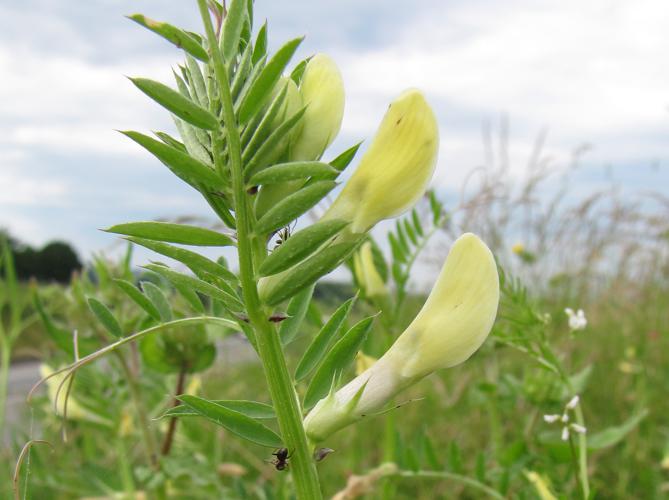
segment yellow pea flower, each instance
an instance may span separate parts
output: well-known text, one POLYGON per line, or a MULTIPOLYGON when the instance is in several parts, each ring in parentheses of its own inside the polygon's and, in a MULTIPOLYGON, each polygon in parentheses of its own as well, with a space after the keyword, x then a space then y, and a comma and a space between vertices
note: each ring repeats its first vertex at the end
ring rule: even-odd
POLYGON ((319 401, 304 421, 307 436, 315 442, 321 441, 333 433, 365 416, 380 411, 396 394, 417 382, 437 369, 452 367, 465 361, 483 344, 491 329, 496 316, 499 299, 499 280, 495 261, 488 247, 475 235, 468 233, 460 237, 453 245, 435 285, 419 314, 384 355, 364 372, 338 391, 319 401))
POLYGON ((294 141, 291 145, 289 157, 294 161, 309 161, 318 159, 339 133, 343 117, 345 98, 343 79, 335 61, 325 54, 316 54, 309 61, 306 66, 299 89, 303 103, 307 108, 303 116, 301 133, 296 135, 294 141))
POLYGON ((356 170, 324 217, 324 219, 343 219, 353 221, 351 229, 354 233, 364 233, 378 222, 401 214, 409 208, 423 195, 435 168, 439 144, 437 120, 422 93, 414 88, 405 91, 390 105, 368 150, 356 170))
POLYGON ((363 288, 368 297, 377 297, 386 295, 387 291, 383 280, 375 266, 373 260, 372 245, 368 240, 362 246, 358 252, 354 256, 354 270, 357 281, 363 288))
MULTIPOLYGON (((109 420, 83 407, 71 393, 67 402, 67 419, 87 421, 107 426, 113 425, 109 420)), ((66 372, 52 377, 46 381, 48 397, 52 404, 56 401, 58 390, 66 375, 66 372)), ((65 402, 66 386, 64 385, 60 393, 55 409, 57 414, 62 417, 65 416, 65 402)), ((40 373, 43 378, 50 376, 55 371, 48 364, 40 364, 40 373)))

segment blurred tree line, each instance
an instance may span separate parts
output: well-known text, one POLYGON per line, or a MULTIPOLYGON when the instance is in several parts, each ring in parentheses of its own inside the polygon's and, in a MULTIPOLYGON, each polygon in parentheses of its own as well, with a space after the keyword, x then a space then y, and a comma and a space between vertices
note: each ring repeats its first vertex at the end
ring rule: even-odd
POLYGON ((82 265, 74 249, 69 243, 61 241, 50 241, 40 249, 36 249, 13 238, 7 231, 0 229, 0 241, 7 240, 13 256, 17 274, 20 280, 27 280, 33 278, 41 282, 50 282, 69 283, 72 273, 81 269, 82 265))

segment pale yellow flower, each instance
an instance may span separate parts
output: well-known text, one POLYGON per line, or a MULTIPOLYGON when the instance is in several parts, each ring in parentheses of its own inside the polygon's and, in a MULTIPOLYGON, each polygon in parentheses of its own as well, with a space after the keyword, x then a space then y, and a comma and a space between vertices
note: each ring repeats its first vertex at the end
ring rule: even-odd
POLYGON ((466 360, 480 347, 487 337, 495 320, 499 299, 499 280, 495 261, 488 247, 475 235, 469 233, 460 237, 453 245, 435 285, 422 309, 413 321, 384 355, 368 369, 337 392, 319 401, 304 421, 308 437, 314 441, 321 441, 331 434, 365 416, 379 411, 398 393, 438 369, 454 366, 466 360))
MULTIPOLYGON (((67 402, 67 419, 87 421, 103 425, 110 426, 111 422, 107 419, 83 407, 71 392, 67 402)), ((58 395, 59 388, 65 377, 67 372, 63 372, 50 378, 46 381, 48 397, 52 404, 56 401, 57 395, 59 396, 55 408, 56 413, 61 417, 65 416, 65 398, 67 390, 67 382, 63 386, 58 395)), ((53 374, 55 370, 46 364, 40 364, 40 375, 45 378, 53 374)))
POLYGON ((541 500, 558 500, 556 496, 552 493, 548 484, 547 480, 542 477, 541 475, 534 471, 523 471, 528 480, 534 487, 538 495, 541 500))
POLYGON ((518 242, 513 245, 511 249, 514 254, 519 255, 523 254, 525 252, 525 248, 523 243, 518 242))
POLYGON ((435 169, 439 143, 438 127, 435 115, 420 91, 414 89, 405 91, 391 104, 382 121, 375 137, 356 170, 324 217, 324 219, 343 219, 352 221, 351 231, 355 233, 364 233, 381 220, 397 216, 413 206, 424 193, 435 169))
POLYGON ((299 88, 303 103, 307 108, 301 121, 301 133, 295 135, 294 141, 291 145, 289 156, 294 161, 308 161, 318 159, 335 138, 340 130, 344 112, 345 96, 343 80, 340 72, 335 62, 328 56, 324 54, 317 54, 308 61, 299 88))
POLYGON ((375 266, 373 258, 372 245, 368 240, 362 246, 358 252, 354 256, 354 270, 357 281, 363 288, 368 297, 374 297, 386 295, 387 291, 383 280, 375 266))

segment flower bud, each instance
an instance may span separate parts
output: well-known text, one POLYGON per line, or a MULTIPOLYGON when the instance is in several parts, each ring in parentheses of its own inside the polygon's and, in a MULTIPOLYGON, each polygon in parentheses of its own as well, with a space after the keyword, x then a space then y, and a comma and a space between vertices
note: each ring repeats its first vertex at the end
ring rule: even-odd
POLYGON ((307 64, 299 87, 303 103, 307 108, 302 119, 302 129, 300 134, 296 135, 290 149, 290 158, 294 161, 309 161, 318 159, 335 138, 340 130, 343 117, 345 98, 343 80, 338 68, 334 61, 328 56, 324 54, 315 54, 307 64))
POLYGON ((363 244, 361 248, 354 256, 354 271, 357 282, 363 289, 366 295, 370 298, 384 296, 387 292, 384 282, 377 269, 373 261, 372 244, 368 241, 363 244))
POLYGON ((424 193, 436 165, 439 142, 437 121, 423 94, 414 88, 405 91, 391 104, 382 121, 375 137, 356 170, 324 217, 331 219, 337 218, 354 221, 350 230, 356 233, 365 232, 381 220, 397 216, 412 206, 424 193))
POLYGON ((465 361, 480 347, 487 337, 495 320, 499 299, 499 281, 496 264, 491 252, 483 242, 473 234, 467 233, 460 237, 453 245, 435 285, 419 314, 384 355, 368 369, 341 389, 319 401, 304 421, 307 436, 314 441, 321 441, 331 434, 363 417, 380 411, 398 393, 438 369, 454 366, 465 361))

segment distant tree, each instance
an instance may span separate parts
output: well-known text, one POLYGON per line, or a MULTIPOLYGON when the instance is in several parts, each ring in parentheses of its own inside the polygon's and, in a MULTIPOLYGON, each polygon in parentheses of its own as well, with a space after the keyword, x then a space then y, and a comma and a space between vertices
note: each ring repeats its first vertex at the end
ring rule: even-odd
POLYGON ((55 281, 63 283, 68 283, 74 270, 80 270, 82 266, 77 255, 70 245, 64 242, 58 241, 47 243, 37 254, 38 270, 38 280, 49 281, 55 281))
POLYGON ((68 243, 60 241, 49 242, 40 250, 36 250, 12 237, 6 230, 0 228, 0 240, 4 239, 8 242, 13 255, 17 274, 20 280, 27 280, 33 277, 39 281, 54 281, 62 283, 68 283, 73 272, 81 269, 82 265, 75 251, 68 243))

